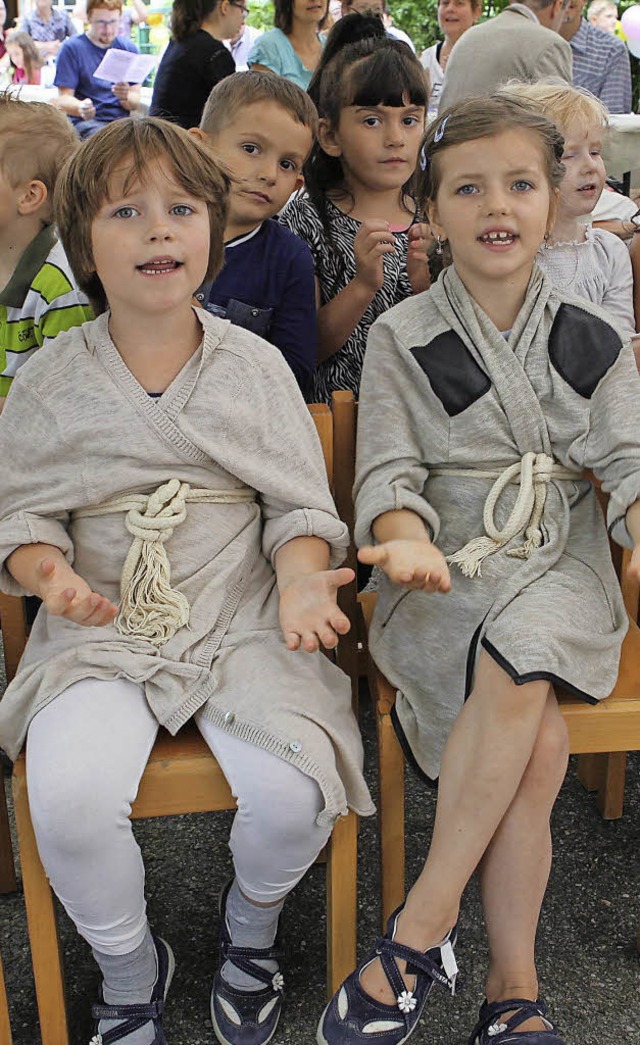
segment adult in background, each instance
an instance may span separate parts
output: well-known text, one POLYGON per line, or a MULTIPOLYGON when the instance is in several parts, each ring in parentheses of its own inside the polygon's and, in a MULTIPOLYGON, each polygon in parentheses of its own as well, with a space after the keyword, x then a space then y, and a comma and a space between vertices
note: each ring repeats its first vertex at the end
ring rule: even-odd
POLYGON ((440 94, 442 89, 446 67, 453 48, 463 34, 477 22, 482 12, 482 0, 439 0, 437 11, 438 24, 444 38, 423 51, 420 59, 428 74, 431 89, 429 99, 428 112, 433 113, 437 112, 440 94))
POLYGON ((225 45, 230 52, 234 60, 237 72, 248 71, 248 59, 254 44, 259 37, 263 34, 263 30, 251 26, 244 22, 240 32, 230 40, 224 41, 225 45))
MULTIPOLYGON (((5 25, 7 18, 7 11, 4 0, 0 0, 0 63, 6 54, 5 25)), ((4 64, 6 64, 6 58, 4 64)))
POLYGON ((54 84, 58 89, 57 105, 69 116, 81 138, 89 137, 114 120, 126 117, 140 105, 140 84, 114 83, 96 78, 94 74, 109 47, 138 53, 134 42, 117 36, 121 17, 122 0, 87 0, 87 31, 64 41, 58 56, 54 84))
POLYGON ((587 89, 603 103, 611 113, 630 113, 632 109, 632 89, 629 53, 626 45, 622 40, 595 26, 582 17, 586 0, 569 0, 565 20, 560 29, 561 36, 569 42, 573 55, 573 85, 587 89))
POLYGON ((171 18, 171 40, 163 56, 155 78, 150 114, 170 120, 186 129, 198 126, 210 91, 217 83, 236 71, 235 61, 222 41, 234 38, 242 28, 247 9, 242 0, 174 0, 171 18))
POLYGON ((564 18, 567 0, 528 0, 520 3, 513 3, 497 16, 468 30, 457 43, 449 59, 440 98, 439 112, 469 96, 490 94, 499 86, 511 79, 535 82, 541 78, 557 77, 567 82, 572 83, 572 65, 571 48, 558 34, 564 18))
POLYGON ((275 28, 263 34, 256 42, 249 57, 249 68, 269 70, 287 78, 306 91, 320 58, 324 43, 320 33, 327 20, 328 12, 328 0, 275 0, 275 28))
POLYGON ((594 0, 589 6, 587 12, 587 18, 590 23, 600 29, 613 35, 616 33, 618 18, 617 4, 611 0, 594 0))
POLYGON ((28 34, 34 41, 38 50, 43 58, 57 55, 64 41, 68 38, 75 36, 77 31, 69 14, 63 9, 53 7, 52 0, 36 0, 34 8, 23 17, 19 25, 19 30, 28 34))

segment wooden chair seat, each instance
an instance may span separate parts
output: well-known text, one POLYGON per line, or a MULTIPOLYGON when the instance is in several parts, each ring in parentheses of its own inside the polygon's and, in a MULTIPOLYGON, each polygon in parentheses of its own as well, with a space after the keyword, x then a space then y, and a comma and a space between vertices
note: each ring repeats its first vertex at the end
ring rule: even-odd
MULTIPOLYGON (((52 893, 40 860, 29 810, 25 758, 22 754, 14 764, 13 793, 29 934, 42 1040, 42 1045, 70 1045, 64 993, 64 982, 52 893)), ((220 766, 209 750, 196 727, 192 725, 184 727, 175 738, 161 729, 148 761, 131 814, 133 819, 234 809, 236 803, 220 766)), ((327 938, 327 993, 330 998, 356 963, 356 934, 357 816, 352 813, 336 822, 326 850, 327 938)), ((8 681, 15 671, 26 639, 24 624, 20 627, 20 601, 0 594, 0 610, 8 681)), ((309 407, 320 437, 330 482, 333 475, 333 422, 328 406, 315 404, 309 407)), ((0 1034, 0 1045, 6 1044, 0 1034)))

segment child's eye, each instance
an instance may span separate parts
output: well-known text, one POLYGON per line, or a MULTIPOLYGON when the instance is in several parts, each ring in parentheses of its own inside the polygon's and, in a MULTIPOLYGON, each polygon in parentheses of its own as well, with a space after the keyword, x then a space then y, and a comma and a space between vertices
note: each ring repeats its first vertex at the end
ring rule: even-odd
POLYGON ((415 126, 422 122, 417 116, 413 115, 409 116, 403 118, 403 124, 406 126, 415 126))
POLYGON ((139 213, 134 207, 130 206, 122 206, 115 212, 114 217, 125 219, 130 218, 139 213))
POLYGON ((476 186, 472 184, 466 184, 461 186, 456 190, 456 194, 463 195, 469 195, 473 194, 478 191, 476 186))
POLYGON ((379 125, 381 121, 379 117, 375 116, 369 116, 364 118, 363 123, 366 126, 371 127, 379 125))
POLYGON ((289 172, 293 172, 297 171, 297 165, 291 160, 281 160, 281 166, 285 171, 289 172))
POLYGON ((178 216, 187 216, 194 213, 193 208, 188 205, 184 204, 176 205, 170 209, 172 213, 178 216))
POLYGON ((241 147, 247 154, 252 155, 256 155, 258 152, 258 146, 252 143, 244 143, 241 147))
POLYGON ((533 189, 533 185, 529 181, 523 180, 519 180, 514 183, 513 188, 518 192, 526 192, 533 189))
POLYGON ((562 157, 562 162, 565 162, 569 160, 573 159, 575 154, 568 153, 564 153, 562 157))
POLYGON ((601 149, 599 148, 593 148, 591 151, 591 155, 593 155, 597 156, 601 155, 601 149))

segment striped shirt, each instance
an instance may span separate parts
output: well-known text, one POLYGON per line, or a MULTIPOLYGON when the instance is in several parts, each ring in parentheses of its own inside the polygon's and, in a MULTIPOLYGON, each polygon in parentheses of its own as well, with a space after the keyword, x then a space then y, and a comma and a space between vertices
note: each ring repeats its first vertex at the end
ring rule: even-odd
POLYGON ((626 44, 616 37, 594 26, 583 19, 579 28, 569 41, 573 55, 573 86, 585 88, 601 100, 611 113, 630 113, 632 109, 632 88, 629 53, 626 44))
POLYGON ((5 397, 18 370, 36 350, 62 332, 93 318, 93 314, 86 298, 78 289, 62 246, 57 240, 52 226, 46 226, 34 239, 24 252, 11 279, 0 293, 0 396, 5 397))
POLYGON ((46 21, 35 10, 23 16, 19 27, 21 31, 28 33, 34 41, 40 42, 63 41, 67 38, 76 35, 77 31, 68 13, 63 9, 52 7, 50 20, 46 21))

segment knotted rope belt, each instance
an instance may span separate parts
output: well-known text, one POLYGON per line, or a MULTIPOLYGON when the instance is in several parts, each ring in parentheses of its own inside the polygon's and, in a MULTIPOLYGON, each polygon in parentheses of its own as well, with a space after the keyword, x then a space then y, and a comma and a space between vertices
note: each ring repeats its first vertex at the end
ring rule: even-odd
POLYGON ((497 470, 438 468, 430 470, 430 476, 452 476, 495 479, 484 505, 483 518, 485 536, 474 538, 454 554, 447 556, 447 561, 458 565, 462 573, 468 577, 481 576, 482 564, 487 557, 500 549, 524 530, 524 541, 522 545, 507 552, 511 558, 529 559, 534 550, 542 546, 543 536, 541 529, 549 482, 553 480, 567 480, 580 481, 582 474, 557 464, 552 457, 544 453, 528 452, 517 462, 501 471, 497 470), (497 503, 506 486, 514 483, 519 484, 520 488, 513 508, 503 528, 499 530, 495 523, 495 511, 497 503))
POLYGON ((126 494, 92 507, 81 509, 73 513, 75 518, 103 516, 117 512, 125 512, 125 524, 133 540, 122 569, 120 584, 121 606, 115 625, 120 634, 139 636, 160 647, 171 638, 179 628, 189 623, 190 606, 185 596, 170 587, 171 569, 164 545, 187 516, 187 503, 212 503, 225 504, 255 501, 256 492, 248 487, 226 490, 192 489, 189 484, 173 478, 149 494, 126 494))

